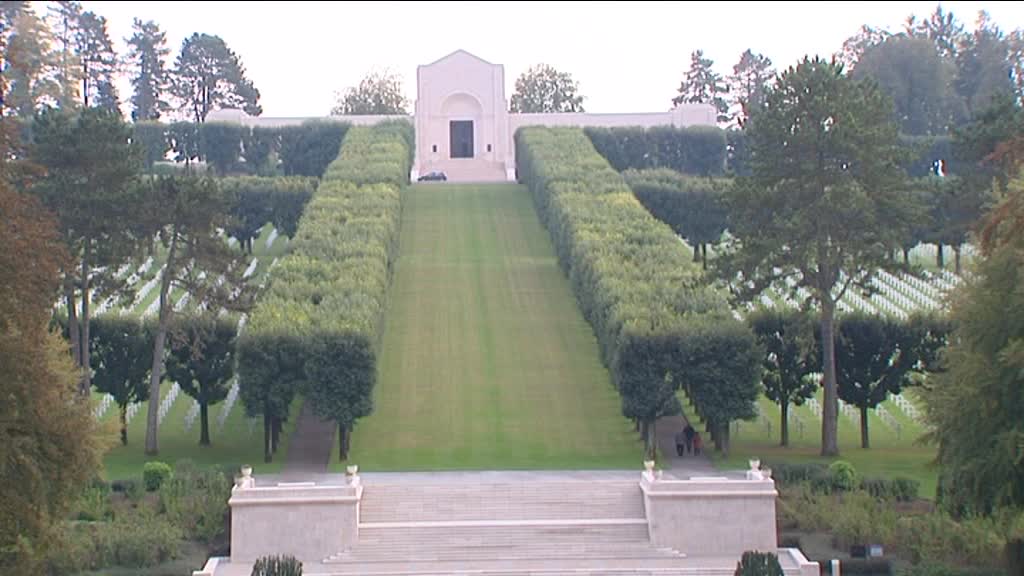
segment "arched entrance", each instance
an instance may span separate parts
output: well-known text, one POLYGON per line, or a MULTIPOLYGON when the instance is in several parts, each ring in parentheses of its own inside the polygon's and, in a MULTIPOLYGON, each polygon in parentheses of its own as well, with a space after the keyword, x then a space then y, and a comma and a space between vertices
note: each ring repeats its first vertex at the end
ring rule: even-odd
POLYGON ((476 149, 477 133, 479 131, 483 113, 483 108, 478 99, 471 95, 464 93, 456 93, 445 99, 441 107, 441 114, 447 124, 449 133, 447 157, 453 159, 471 159, 480 155, 476 149))

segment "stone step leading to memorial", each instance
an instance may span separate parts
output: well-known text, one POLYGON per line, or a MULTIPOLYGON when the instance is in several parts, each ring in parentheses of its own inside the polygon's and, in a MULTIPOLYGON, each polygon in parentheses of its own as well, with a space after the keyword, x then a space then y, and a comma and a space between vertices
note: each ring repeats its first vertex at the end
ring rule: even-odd
POLYGON ((673 550, 655 548, 649 543, 646 524, 596 525, 528 525, 498 526, 409 526, 398 528, 361 527, 358 544, 352 550, 341 552, 325 559, 324 563, 349 563, 368 564, 394 562, 397 558, 416 563, 467 561, 536 561, 562 559, 615 560, 676 559, 686 557, 673 550))
POLYGON ((563 481, 491 483, 455 483, 428 485, 416 484, 369 484, 365 486, 360 509, 360 525, 378 523, 403 523, 441 521, 580 520, 644 520, 643 497, 636 481, 582 481, 563 481))

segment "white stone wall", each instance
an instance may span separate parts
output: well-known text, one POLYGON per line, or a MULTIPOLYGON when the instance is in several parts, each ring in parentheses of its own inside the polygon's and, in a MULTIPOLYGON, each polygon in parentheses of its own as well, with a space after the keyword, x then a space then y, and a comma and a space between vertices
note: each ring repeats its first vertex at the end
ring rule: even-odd
POLYGON ((231 563, 252 562, 262 555, 287 554, 304 560, 325 558, 351 548, 358 539, 359 504, 362 494, 362 487, 357 485, 316 485, 304 484, 258 487, 254 485, 233 487, 229 504, 231 511, 231 563))
POLYGON ((656 480, 645 476, 641 481, 650 538, 653 545, 672 548, 690 556, 740 557, 745 550, 775 550, 777 546, 777 534, 775 506, 777 495, 773 480, 740 480, 721 478, 678 480, 656 480))

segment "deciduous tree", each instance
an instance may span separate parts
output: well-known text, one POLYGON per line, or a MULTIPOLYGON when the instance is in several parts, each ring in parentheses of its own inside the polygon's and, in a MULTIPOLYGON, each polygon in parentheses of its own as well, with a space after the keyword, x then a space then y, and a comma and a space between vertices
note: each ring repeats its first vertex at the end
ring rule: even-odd
POLYGON ((382 72, 371 72, 363 78, 358 86, 348 88, 344 94, 338 96, 336 105, 331 111, 331 115, 402 115, 407 114, 408 101, 404 94, 400 77, 393 73, 386 71, 382 72))
POLYGON ((525 113, 584 112, 583 104, 584 96, 579 94, 579 83, 572 78, 570 73, 557 70, 553 66, 541 63, 532 67, 518 77, 515 84, 515 91, 510 100, 511 112, 525 113))
POLYGON ((789 446, 789 433, 788 418, 790 405, 801 406, 805 400, 814 397, 819 383, 810 376, 821 366, 815 355, 812 319, 804 312, 794 309, 787 310, 763 309, 750 314, 747 319, 764 354, 762 382, 766 396, 780 406, 780 446, 789 446))
POLYGON ((219 403, 227 397, 234 374, 235 354, 235 341, 238 329, 237 319, 207 315, 180 316, 172 330, 174 334, 167 361, 167 376, 179 385, 184 392, 200 404, 200 446, 210 446, 209 421, 208 414, 209 406, 219 403))

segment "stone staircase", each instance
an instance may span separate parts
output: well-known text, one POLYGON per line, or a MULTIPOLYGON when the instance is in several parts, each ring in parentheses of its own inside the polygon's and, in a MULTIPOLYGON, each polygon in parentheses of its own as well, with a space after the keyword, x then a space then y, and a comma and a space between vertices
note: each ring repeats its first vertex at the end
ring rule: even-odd
POLYGON ((641 491, 635 480, 553 480, 533 482, 450 482, 435 484, 399 483, 391 484, 365 483, 361 506, 358 543, 351 550, 341 551, 322 561, 326 574, 519 574, 573 573, 608 574, 693 574, 694 566, 682 566, 685 556, 673 550, 654 548, 649 541, 641 491))

